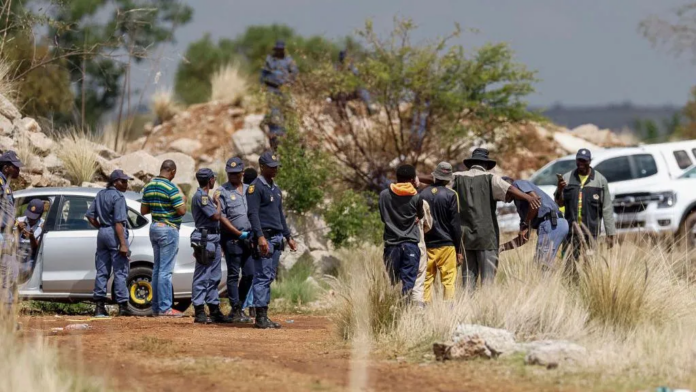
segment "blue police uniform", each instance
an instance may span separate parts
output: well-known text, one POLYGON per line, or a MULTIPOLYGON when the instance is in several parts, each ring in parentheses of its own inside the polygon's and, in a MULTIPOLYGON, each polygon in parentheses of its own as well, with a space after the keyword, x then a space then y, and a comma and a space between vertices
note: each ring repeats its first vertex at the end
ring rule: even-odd
MULTIPOLYGON (((260 175, 247 189, 248 214, 252 229, 255 238, 265 237, 269 245, 268 255, 259 255, 255 260, 255 273, 252 285, 254 304, 256 308, 267 307, 270 301, 270 286, 275 277, 283 245, 283 238, 290 239, 290 234, 282 208, 282 196, 281 189, 274 183, 260 175)), ((259 164, 277 168, 279 163, 276 157, 269 152, 265 152, 259 160, 259 164)))
MULTIPOLYGON (((228 181, 215 192, 219 197, 222 213, 234 227, 243 233, 243 238, 238 237, 222 228, 222 249, 225 256, 228 274, 227 279, 227 288, 229 300, 234 310, 241 307, 245 301, 253 280, 254 270, 254 263, 251 256, 252 252, 249 239, 251 227, 248 217, 248 212, 246 196, 248 185, 243 184, 241 192, 228 181), (240 269, 243 275, 240 281, 240 269)), ((245 169, 242 160, 236 157, 228 160, 226 167, 227 173, 240 173, 245 169)))
POLYGON ((126 243, 128 239, 127 221, 128 217, 125 196, 112 185, 106 189, 99 191, 94 201, 90 206, 85 216, 97 220, 100 226, 98 230, 97 245, 95 260, 96 273, 93 294, 94 300, 99 303, 106 301, 107 295, 107 284, 113 268, 114 278, 113 282, 116 302, 123 304, 127 303, 129 299, 127 281, 129 270, 129 257, 118 252, 120 243, 115 228, 115 223, 123 224, 126 243))
MULTIPOLYGON (((294 81, 298 74, 298 69, 293 59, 290 55, 286 54, 283 58, 278 58, 272 55, 268 55, 261 70, 260 80, 270 93, 268 97, 270 112, 267 117, 267 121, 271 138, 271 145, 273 149, 277 144, 277 137, 285 135, 285 121, 282 107, 282 103, 285 97, 282 93, 281 89, 284 85, 294 81)), ((277 41, 274 49, 284 49, 285 45, 283 41, 277 41)))
MULTIPOLYGON (((15 223, 15 202, 10 184, 10 180, 0 171, 0 272, 2 291, 0 295, 7 306, 11 305, 14 299, 14 289, 19 267, 16 253, 14 252, 12 231, 15 223)), ((0 157, 0 162, 4 163, 8 163, 20 169, 23 165, 14 151, 9 150, 0 157)))
POLYGON ((191 208, 196 228, 190 238, 192 243, 201 241, 201 230, 206 229, 208 233, 207 238, 206 250, 211 253, 214 252, 214 257, 211 263, 207 266, 197 262, 195 265, 192 288, 192 301, 194 306, 209 305, 219 305, 219 299, 218 286, 221 279, 221 254, 219 221, 212 219, 217 211, 212 199, 207 192, 200 188, 198 188, 192 199, 191 208))

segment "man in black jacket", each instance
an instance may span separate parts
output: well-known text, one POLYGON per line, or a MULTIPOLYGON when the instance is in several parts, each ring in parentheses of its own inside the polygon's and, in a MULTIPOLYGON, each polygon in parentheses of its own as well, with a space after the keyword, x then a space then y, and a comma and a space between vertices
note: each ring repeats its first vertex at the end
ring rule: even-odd
POLYGON ((428 258, 424 290, 424 302, 430 302, 432 295, 432 284, 439 269, 442 283, 444 287, 444 296, 445 300, 453 299, 455 292, 455 283, 457 276, 457 266, 463 261, 462 246, 462 234, 459 213, 458 194, 446 186, 453 180, 453 168, 448 162, 441 162, 432 174, 434 182, 420 193, 422 199, 429 204, 433 220, 432 228, 425 236, 428 258))

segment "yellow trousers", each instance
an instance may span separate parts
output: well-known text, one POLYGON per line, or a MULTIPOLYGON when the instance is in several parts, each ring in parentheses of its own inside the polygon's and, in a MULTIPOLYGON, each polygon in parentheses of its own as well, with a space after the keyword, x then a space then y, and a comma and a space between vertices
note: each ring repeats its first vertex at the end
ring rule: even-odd
POLYGON ((441 279, 444 289, 444 299, 449 300, 454 298, 455 290, 455 284, 457 276, 457 260, 454 246, 447 246, 436 248, 427 248, 428 260, 424 290, 424 302, 430 302, 432 298, 432 286, 438 270, 440 271, 441 279))

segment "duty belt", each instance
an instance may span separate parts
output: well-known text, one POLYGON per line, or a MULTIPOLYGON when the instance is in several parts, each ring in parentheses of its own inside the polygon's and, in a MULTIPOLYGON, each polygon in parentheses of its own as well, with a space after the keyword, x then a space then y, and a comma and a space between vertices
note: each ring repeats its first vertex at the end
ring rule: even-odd
POLYGON ((220 234, 220 229, 218 228, 196 228, 199 232, 205 229, 206 231, 207 229, 207 234, 220 234))
POLYGON ((272 237, 279 234, 282 234, 282 231, 273 229, 263 229, 262 232, 263 230, 264 237, 272 237))

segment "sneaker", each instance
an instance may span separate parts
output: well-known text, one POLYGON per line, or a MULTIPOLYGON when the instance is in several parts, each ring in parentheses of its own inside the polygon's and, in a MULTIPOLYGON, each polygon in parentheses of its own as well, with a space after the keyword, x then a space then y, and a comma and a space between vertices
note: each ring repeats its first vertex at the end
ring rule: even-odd
POLYGON ((164 317, 179 318, 184 316, 185 315, 181 312, 177 310, 173 309, 170 309, 162 313, 157 314, 156 317, 164 317))

